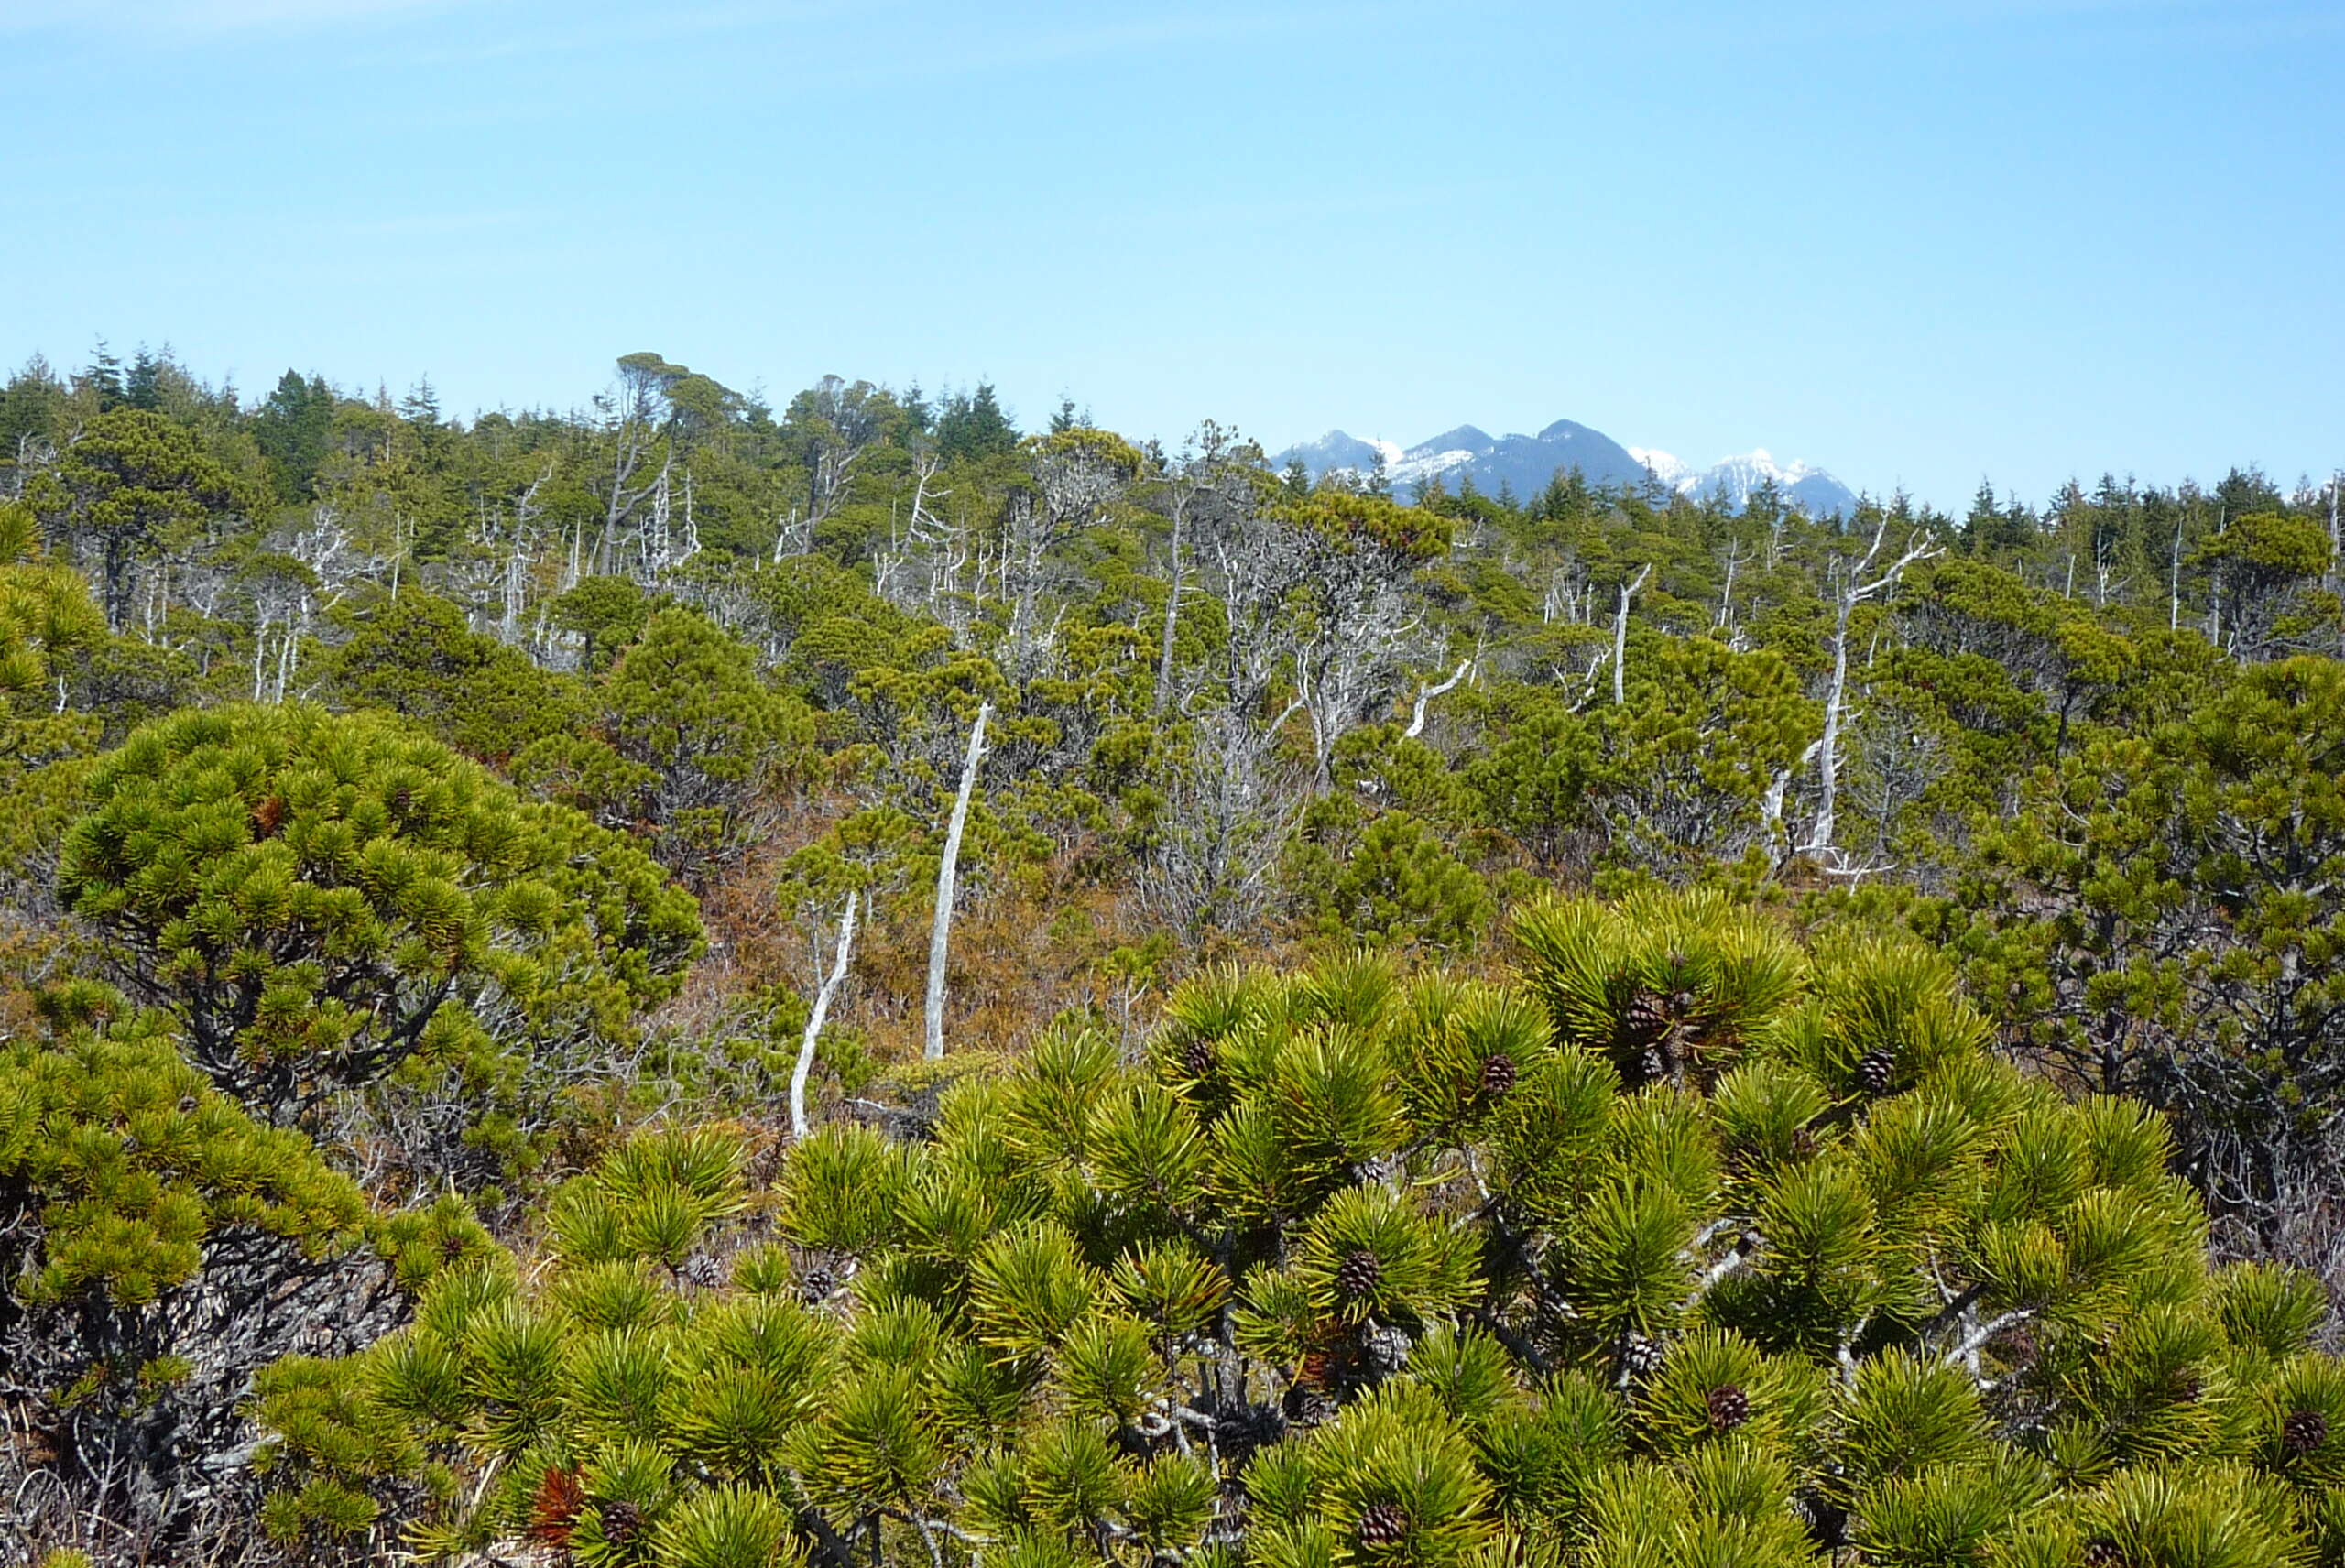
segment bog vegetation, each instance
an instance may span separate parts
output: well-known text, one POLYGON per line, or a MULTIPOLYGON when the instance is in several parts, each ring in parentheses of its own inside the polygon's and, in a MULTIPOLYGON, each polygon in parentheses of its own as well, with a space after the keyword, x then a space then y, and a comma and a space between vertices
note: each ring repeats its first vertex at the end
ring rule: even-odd
POLYGON ((828 377, 777 409, 653 354, 629 354, 589 408, 448 419, 428 390, 367 398, 292 373, 256 401, 146 353, 60 376, 37 361, 0 394, 0 1560, 27 1564, 453 1563, 796 1568, 2337 1568, 2345 1545, 2345 588, 2336 486, 2072 485, 2037 509, 1982 491, 1962 518, 1895 498, 1812 519, 1763 487, 1742 511, 1559 475, 1541 495, 1391 494, 1378 474, 1284 473, 1212 424, 1174 451, 1098 430, 1073 407, 1022 434, 987 387, 934 397, 828 377))

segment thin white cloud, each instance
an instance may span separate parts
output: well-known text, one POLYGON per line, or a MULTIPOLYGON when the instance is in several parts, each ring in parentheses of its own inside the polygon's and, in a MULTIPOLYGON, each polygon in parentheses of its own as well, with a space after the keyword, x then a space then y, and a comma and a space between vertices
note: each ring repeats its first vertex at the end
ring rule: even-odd
POLYGON ((241 32, 262 27, 322 27, 398 14, 482 4, 485 0, 0 0, 0 32, 97 33, 118 37, 183 38, 241 32))
POLYGON ((1055 27, 988 27, 981 39, 955 38, 948 48, 907 50, 823 73, 828 85, 868 86, 901 81, 1015 71, 1167 49, 1323 32, 1338 27, 1367 31, 1422 14, 1456 14, 1467 8, 1466 0, 1351 0, 1342 5, 1199 6, 1055 27))

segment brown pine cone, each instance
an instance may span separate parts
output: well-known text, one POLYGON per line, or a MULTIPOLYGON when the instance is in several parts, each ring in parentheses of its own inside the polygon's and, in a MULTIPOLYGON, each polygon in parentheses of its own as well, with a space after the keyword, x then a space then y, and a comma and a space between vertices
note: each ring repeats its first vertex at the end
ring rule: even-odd
POLYGON ((1709 1422, 1714 1431, 1723 1432, 1736 1429, 1747 1421, 1750 1415, 1750 1402, 1746 1392, 1739 1385, 1724 1384, 1711 1390, 1707 1397, 1709 1422))
POLYGON ((1505 1097, 1517 1084, 1520 1071, 1512 1058, 1502 1053, 1493 1053, 1484 1059, 1480 1068, 1479 1091, 1484 1097, 1494 1100, 1505 1097))
POLYGON ((1868 1094, 1877 1095, 1886 1093, 1892 1085, 1895 1065, 1895 1057, 1886 1050, 1875 1050, 1860 1059, 1855 1069, 1856 1081, 1868 1094))
POLYGON ((2329 1422, 2322 1412, 2307 1409, 2299 1409, 2290 1412, 2282 1422, 2283 1449, 2291 1456, 2303 1457, 2320 1448, 2328 1440, 2329 1433, 2329 1422))
POLYGON ((624 1499, 611 1499, 598 1504, 597 1513, 605 1540, 615 1545, 626 1545, 635 1539, 643 1525, 640 1508, 636 1503, 624 1499))
POLYGON ((2087 1568, 2124 1568, 2127 1560, 2122 1549, 2107 1537, 2097 1537, 2084 1544, 2082 1557, 2087 1568))
POLYGON ((1367 1296, 1375 1290, 1381 1278, 1380 1263, 1373 1252, 1363 1248, 1352 1252, 1338 1266, 1335 1274, 1335 1281, 1339 1291, 1347 1298, 1356 1300, 1367 1296))
POLYGON ((1217 1055, 1212 1043, 1200 1037, 1187 1041, 1181 1049, 1180 1059, 1183 1070, 1193 1079, 1203 1079, 1211 1075, 1217 1064, 1217 1055))
POLYGON ((1391 1546, 1402 1540, 1407 1530, 1407 1519, 1396 1504, 1380 1502, 1371 1505, 1362 1511, 1358 1526, 1357 1533, 1359 1543, 1367 1547, 1391 1546))
POLYGON ((1623 1018, 1624 1027, 1632 1039, 1648 1041, 1657 1039, 1668 1029, 1672 1016, 1663 996, 1649 990, 1640 990, 1630 1001, 1623 1018))

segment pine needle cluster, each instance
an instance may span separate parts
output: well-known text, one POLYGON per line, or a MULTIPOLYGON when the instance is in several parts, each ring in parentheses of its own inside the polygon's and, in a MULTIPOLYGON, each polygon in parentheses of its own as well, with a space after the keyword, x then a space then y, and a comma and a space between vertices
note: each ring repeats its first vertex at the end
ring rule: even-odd
POLYGON ((1084 1027, 1056 1028, 1015 1068, 961 1079, 922 1142, 832 1126, 791 1149, 772 1187, 754 1189, 724 1134, 648 1134, 556 1197, 540 1269, 493 1258, 441 1274, 409 1327, 356 1358, 287 1365, 265 1395, 286 1539, 324 1542, 343 1518, 399 1523, 413 1548, 449 1554, 535 1534, 584 1564, 781 1562, 1457 1568, 1467 1564, 2302 1565, 2345 1552, 2345 1368, 2308 1349, 2319 1291, 2278 1268, 2209 1265, 2201 1205, 2168 1171, 2165 1129, 2134 1105, 2063 1099, 1997 1061, 1941 959, 1910 944, 1803 946, 1719 899, 1545 904, 1522 920, 1521 983, 1477 985, 1353 960, 1291 976, 1225 970, 1186 985, 1140 1061, 1084 1027))

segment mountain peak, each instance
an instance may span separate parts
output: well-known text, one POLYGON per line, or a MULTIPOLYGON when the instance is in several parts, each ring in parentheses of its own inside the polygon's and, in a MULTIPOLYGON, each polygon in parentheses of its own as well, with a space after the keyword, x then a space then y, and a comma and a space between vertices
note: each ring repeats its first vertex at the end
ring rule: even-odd
POLYGON ((1800 462, 1782 463, 1762 446, 1700 469, 1659 448, 1624 447, 1589 426, 1560 419, 1532 436, 1511 434, 1497 439, 1475 425, 1461 425, 1403 450, 1389 441, 1358 440, 1339 430, 1279 454, 1278 463, 1299 459, 1314 478, 1337 468, 1367 474, 1381 453, 1391 483, 1405 495, 1412 486, 1450 485, 1456 474, 1487 493, 1507 488, 1522 497, 1536 495, 1559 473, 1576 469, 1592 485, 1635 487, 1657 479, 1669 489, 1696 500, 1717 499, 1740 510, 1762 484, 1772 482, 1785 498, 1816 517, 1848 513, 1856 503, 1854 494, 1826 471, 1800 462))
POLYGON ((1701 471, 1667 452, 1651 448, 1629 447, 1628 452, 1665 485, 1674 487, 1688 478, 1698 477, 1701 471))
POLYGON ((1488 433, 1472 425, 1462 425, 1409 449, 1412 454, 1464 451, 1478 453, 1490 450, 1496 443, 1488 433))

